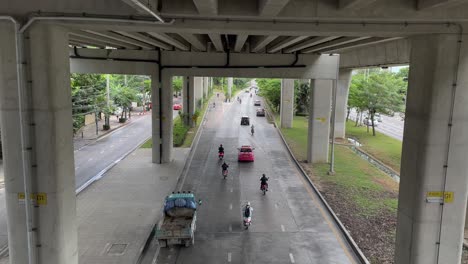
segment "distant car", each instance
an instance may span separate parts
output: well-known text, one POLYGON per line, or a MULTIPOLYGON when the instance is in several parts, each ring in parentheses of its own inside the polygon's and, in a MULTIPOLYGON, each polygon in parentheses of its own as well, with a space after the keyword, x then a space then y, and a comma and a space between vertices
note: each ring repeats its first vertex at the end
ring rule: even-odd
POLYGON ((241 119, 241 123, 239 124, 244 125, 250 125, 250 118, 247 116, 242 116, 241 119))
POLYGON ((256 116, 265 116, 265 109, 261 108, 257 108, 256 112, 256 116))
POLYGON ((249 93, 249 89, 247 89, 243 92, 248 93, 249 93))
POLYGON ((375 119, 380 123, 382 123, 383 119, 382 121, 382 117, 380 113, 376 113, 374 116, 374 120, 375 119))
POLYGON ((173 110, 181 110, 182 109, 182 105, 180 104, 174 104, 173 106, 173 110))
POLYGON ((255 106, 260 106, 261 105, 261 101, 259 100, 255 100, 254 105, 255 106))
POLYGON ((239 148, 238 159, 239 162, 245 161, 252 162, 254 161, 254 155, 253 150, 255 149, 248 145, 244 145, 239 148))
MULTIPOLYGON (((367 118, 365 119, 364 120, 364 124, 370 126, 372 126, 372 122, 371 119, 367 118)), ((379 124, 379 121, 374 118, 374 125, 376 128, 379 124)))

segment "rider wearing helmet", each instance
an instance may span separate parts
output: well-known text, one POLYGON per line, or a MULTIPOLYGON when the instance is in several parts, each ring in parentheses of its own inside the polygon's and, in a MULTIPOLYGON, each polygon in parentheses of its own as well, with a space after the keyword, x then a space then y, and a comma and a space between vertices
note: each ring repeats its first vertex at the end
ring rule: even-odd
POLYGON ((261 182, 261 187, 263 186, 267 187, 265 188, 268 189, 268 184, 267 182, 269 178, 267 178, 265 174, 263 174, 260 180, 261 182))
POLYGON ((250 204, 250 202, 247 202, 247 203, 243 211, 243 216, 247 218, 252 217, 253 209, 250 204))
POLYGON ((221 143, 218 149, 218 153, 223 153, 224 155, 224 148, 222 144, 221 143))
POLYGON ((230 165, 226 164, 226 162, 222 162, 224 163, 221 165, 223 172, 227 170, 229 166, 230 165))

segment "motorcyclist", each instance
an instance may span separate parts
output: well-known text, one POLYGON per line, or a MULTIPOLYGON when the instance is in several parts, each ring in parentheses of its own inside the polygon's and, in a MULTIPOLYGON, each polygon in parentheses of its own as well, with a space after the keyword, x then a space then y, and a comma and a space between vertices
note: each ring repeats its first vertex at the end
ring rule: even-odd
POLYGON ((252 123, 251 128, 251 133, 253 136, 254 132, 254 126, 252 123))
POLYGON ((224 155, 224 148, 222 144, 221 143, 218 149, 218 153, 223 153, 224 155))
POLYGON ((221 164, 223 174, 228 168, 230 166, 227 164, 225 163, 227 162, 223 162, 222 166, 221 164))
POLYGON ((252 218, 253 209, 250 204, 250 202, 247 202, 246 206, 244 207, 243 214, 244 218, 252 218))
POLYGON ((266 190, 268 190, 268 183, 267 183, 269 179, 270 178, 267 178, 265 174, 263 174, 260 180, 261 181, 261 185, 260 189, 262 189, 262 186, 265 186, 266 190))
POLYGON ((215 102, 213 102, 213 108, 215 108, 215 102))

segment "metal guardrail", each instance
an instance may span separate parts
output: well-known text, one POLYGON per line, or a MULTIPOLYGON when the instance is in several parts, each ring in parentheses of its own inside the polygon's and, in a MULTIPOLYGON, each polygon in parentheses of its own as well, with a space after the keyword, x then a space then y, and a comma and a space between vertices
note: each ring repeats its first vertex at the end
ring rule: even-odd
POLYGON ((320 199, 322 203, 332 217, 338 227, 349 244, 354 253, 359 260, 363 264, 370 264, 370 263, 365 256, 361 250, 351 236, 346 228, 343 224, 339 219, 320 192, 308 176, 297 160, 277 125, 274 117, 271 113, 268 106, 267 112, 283 142, 289 154, 293 160, 295 164, 300 171, 302 175, 307 181, 314 191, 315 193, 320 199))

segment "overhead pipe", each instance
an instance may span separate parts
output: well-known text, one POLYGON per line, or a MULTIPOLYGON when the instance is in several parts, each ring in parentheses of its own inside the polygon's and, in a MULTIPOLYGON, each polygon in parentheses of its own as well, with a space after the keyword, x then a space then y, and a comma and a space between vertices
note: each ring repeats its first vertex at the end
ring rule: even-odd
MULTIPOLYGON (((166 24, 167 22, 162 19, 159 15, 155 13, 150 9, 146 6, 137 0, 128 0, 130 1, 137 6, 146 12, 154 17, 163 24, 166 24)), ((174 19, 172 19, 169 23, 173 23, 174 19)))
POLYGON ((74 45, 73 50, 75 55, 69 56, 69 58, 76 59, 98 60, 108 60, 115 61, 134 62, 141 62, 154 63, 159 64, 159 61, 157 60, 137 59, 132 59, 114 58, 110 58, 87 56, 80 55, 78 52, 78 48, 75 46, 74 45))

